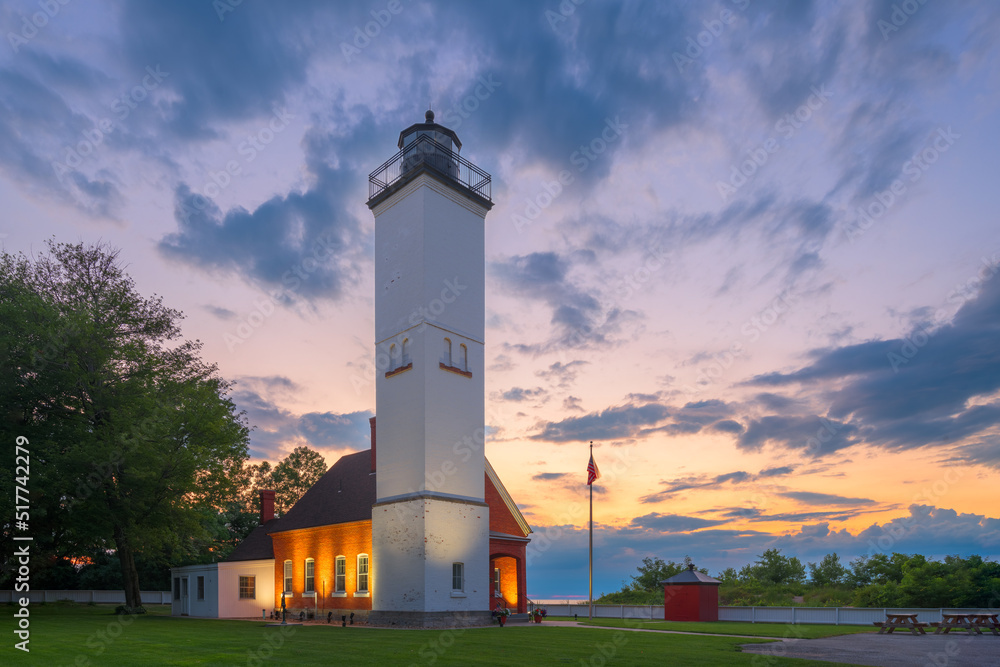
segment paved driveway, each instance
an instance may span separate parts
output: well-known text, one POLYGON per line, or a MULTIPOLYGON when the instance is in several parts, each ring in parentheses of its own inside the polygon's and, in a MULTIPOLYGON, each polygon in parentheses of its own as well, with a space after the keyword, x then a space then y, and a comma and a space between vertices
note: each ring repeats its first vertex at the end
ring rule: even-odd
POLYGON ((857 634, 815 639, 792 639, 773 643, 744 645, 741 650, 748 654, 759 654, 762 658, 753 661, 755 665, 768 665, 767 656, 801 658, 879 667, 1000 667, 1000 638, 988 633, 981 636, 957 634, 941 635, 918 635, 893 633, 888 635, 868 634, 857 634))

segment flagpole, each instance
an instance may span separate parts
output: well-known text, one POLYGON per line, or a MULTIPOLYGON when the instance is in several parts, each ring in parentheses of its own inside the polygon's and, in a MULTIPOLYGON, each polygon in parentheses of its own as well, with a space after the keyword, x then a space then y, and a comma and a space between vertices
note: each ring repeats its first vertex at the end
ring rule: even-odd
MULTIPOLYGON (((589 595, 588 618, 592 620, 593 602, 593 484, 589 482, 589 507, 590 511, 589 532, 589 595)), ((591 462, 593 459, 593 441, 590 441, 590 450, 591 462)))

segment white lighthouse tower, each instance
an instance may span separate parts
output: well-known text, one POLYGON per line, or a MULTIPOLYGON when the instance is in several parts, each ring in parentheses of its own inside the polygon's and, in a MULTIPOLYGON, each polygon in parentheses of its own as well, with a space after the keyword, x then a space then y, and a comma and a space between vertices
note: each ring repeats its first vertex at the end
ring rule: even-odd
POLYGON ((434 113, 428 110, 424 123, 413 124, 399 135, 400 152, 371 174, 369 207, 375 216, 375 291, 377 448, 375 453, 377 498, 372 513, 372 623, 427 627, 488 624, 490 604, 489 517, 484 497, 484 424, 485 216, 492 206, 489 175, 458 155, 462 144, 454 132, 434 122, 434 113))

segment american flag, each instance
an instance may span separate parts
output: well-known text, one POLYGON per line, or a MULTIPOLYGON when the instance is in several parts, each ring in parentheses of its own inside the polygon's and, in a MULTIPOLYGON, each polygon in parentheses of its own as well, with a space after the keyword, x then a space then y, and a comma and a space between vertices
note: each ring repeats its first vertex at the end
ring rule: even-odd
POLYGON ((592 485, 596 480, 600 478, 600 472, 595 462, 592 453, 590 459, 587 469, 588 479, 587 485, 592 485))

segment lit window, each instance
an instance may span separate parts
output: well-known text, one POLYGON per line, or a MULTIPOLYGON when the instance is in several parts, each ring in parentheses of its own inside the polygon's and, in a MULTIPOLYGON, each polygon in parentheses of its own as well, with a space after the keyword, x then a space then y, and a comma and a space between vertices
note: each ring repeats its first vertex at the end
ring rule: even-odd
POLYGON ((197 600, 205 600, 205 576, 197 576, 197 600))
POLYGON ((457 562, 453 563, 452 578, 453 576, 452 588, 453 592, 460 592, 464 591, 464 563, 457 562))
POLYGON ((305 560, 304 592, 310 593, 314 591, 314 568, 315 564, 314 559, 310 558, 305 560))
POLYGON ((369 559, 367 554, 360 554, 357 558, 357 592, 362 593, 367 593, 369 590, 369 559))
POLYGON ((494 589, 495 595, 499 595, 501 590, 501 579, 500 568, 494 568, 494 589))
POLYGON ((346 589, 346 558, 343 556, 337 556, 335 563, 335 593, 344 593, 346 589))
POLYGON ((286 560, 284 563, 284 592, 290 594, 292 593, 293 579, 293 566, 291 560, 286 560))
POLYGON ((255 576, 239 576, 239 599, 255 599, 255 576))

